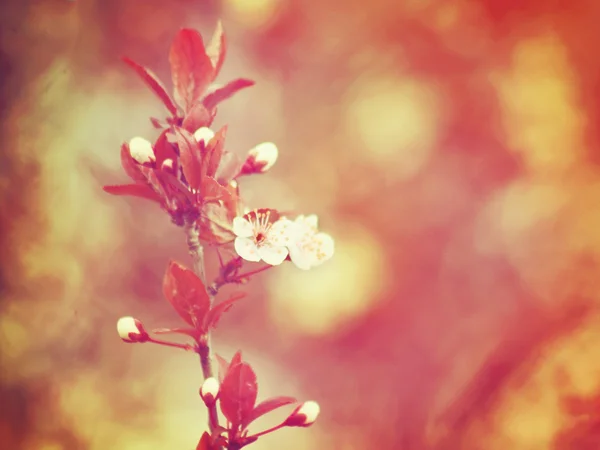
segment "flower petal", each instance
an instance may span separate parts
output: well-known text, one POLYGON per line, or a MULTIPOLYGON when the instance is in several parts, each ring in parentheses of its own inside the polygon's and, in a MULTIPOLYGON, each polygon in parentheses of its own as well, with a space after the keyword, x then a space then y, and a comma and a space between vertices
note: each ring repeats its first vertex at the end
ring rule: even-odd
POLYGON ((316 233, 318 232, 318 216, 315 214, 310 214, 312 215, 305 216, 303 222, 309 227, 316 233))
POLYGON ((309 270, 311 267, 312 255, 304 250, 304 249, 297 245, 293 245, 289 247, 289 253, 292 263, 302 270, 309 270))
POLYGON ((266 263, 274 266, 279 265, 285 260, 288 254, 288 248, 281 246, 277 246, 266 244, 262 244, 258 249, 258 253, 261 259, 266 263))
POLYGON ((314 266, 319 265, 330 259, 333 255, 335 250, 335 246, 334 239, 329 235, 325 233, 319 233, 314 236, 314 241, 315 247, 313 264, 314 266))
POLYGON ((289 246, 298 239, 298 229, 295 223, 288 219, 282 218, 275 222, 268 231, 267 236, 269 243, 274 246, 289 246))
POLYGON ((243 237, 238 237, 235 239, 234 246, 235 250, 238 255, 247 261, 258 262, 261 260, 261 256, 259 256, 258 250, 254 240, 243 237))
POLYGON ((251 223, 246 219, 242 217, 235 217, 233 220, 232 228, 235 235, 239 237, 248 238, 253 236, 253 227, 251 223))

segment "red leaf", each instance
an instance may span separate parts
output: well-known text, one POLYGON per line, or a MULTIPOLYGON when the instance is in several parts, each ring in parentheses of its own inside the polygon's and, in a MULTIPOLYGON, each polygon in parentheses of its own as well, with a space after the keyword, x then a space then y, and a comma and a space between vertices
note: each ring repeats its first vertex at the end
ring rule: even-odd
POLYGON ((257 405, 256 406, 251 413, 245 420, 242 424, 242 429, 247 428, 252 422, 260 417, 281 407, 297 402, 297 399, 287 396, 281 396, 265 400, 257 405))
POLYGON ((197 446, 196 450, 211 450, 210 441, 211 441, 209 432, 204 432, 197 446))
POLYGON ((127 143, 123 143, 121 147, 120 157, 122 166, 128 176, 135 181, 146 182, 146 177, 142 173, 140 169, 140 165, 131 157, 129 146, 127 143))
POLYGON ((219 383, 221 384, 228 370, 230 363, 218 354, 215 354, 219 367, 218 374, 219 379, 219 383))
POLYGON ((217 203, 208 203, 203 206, 203 214, 199 220, 200 234, 200 238, 204 241, 212 243, 222 244, 230 242, 235 239, 235 235, 232 230, 232 225, 233 217, 229 217, 229 212, 227 208, 217 203))
POLYGON ((179 315, 189 324, 195 326, 202 323, 209 308, 210 302, 209 296, 204 285, 198 276, 192 271, 173 261, 170 262, 163 280, 163 293, 179 315))
POLYGON ((168 195, 164 185, 162 181, 158 176, 161 172, 155 170, 151 168, 143 166, 140 166, 140 169, 144 175, 147 179, 150 185, 157 194, 157 195, 163 199, 171 198, 168 195))
POLYGON ((207 145, 206 152, 203 163, 206 167, 206 174, 210 177, 214 177, 219 166, 223 153, 224 143, 227 130, 227 124, 221 128, 209 142, 207 145))
POLYGON ((165 126, 159 119, 152 117, 150 117, 150 120, 154 128, 161 129, 165 128, 165 126))
POLYGON ((204 202, 213 202, 218 200, 222 200, 223 202, 230 201, 233 193, 225 187, 219 184, 214 178, 206 176, 202 181, 202 185, 201 194, 204 202))
POLYGON ((223 64, 226 54, 227 47, 225 34, 222 25, 221 21, 218 21, 215 31, 207 48, 206 52, 211 62, 214 69, 214 74, 213 79, 217 77, 223 64))
POLYGON ((162 165, 165 160, 170 159, 173 161, 173 167, 174 173, 177 173, 177 168, 176 166, 178 158, 173 145, 168 141, 167 135, 170 131, 169 129, 165 129, 159 136, 156 141, 154 145, 154 151, 156 160, 155 163, 157 168, 160 169, 162 165))
POLYGON ((194 104, 198 102, 206 89, 212 80, 214 72, 210 58, 207 55, 201 35, 196 30, 190 29, 182 29, 176 36, 171 46, 169 58, 174 88, 175 100, 188 112, 194 104))
POLYGON ((221 385, 219 397, 221 410, 224 416, 231 422, 234 429, 238 427, 252 413, 256 400, 258 389, 256 375, 249 364, 242 362, 234 364, 235 356, 221 385))
POLYGON ((256 83, 252 80, 240 78, 235 80, 231 81, 224 86, 207 95, 202 101, 205 107, 209 110, 211 110, 217 106, 221 102, 229 98, 242 89, 252 86, 256 83))
POLYGON ((190 187, 195 190, 199 190, 202 183, 202 165, 200 155, 200 150, 197 142, 192 134, 181 128, 175 128, 175 134, 179 150, 182 169, 186 179, 190 187))
POLYGON ((176 198, 184 204, 194 205, 196 200, 195 195, 189 191, 189 189, 174 175, 166 171, 162 171, 158 172, 155 172, 156 178, 160 180, 162 187, 163 185, 170 198, 176 198))
POLYGON ((220 165, 215 176, 219 183, 224 185, 228 185, 239 173, 244 163, 239 156, 231 152, 225 151, 222 156, 220 165))
POLYGON ((193 133, 197 130, 202 127, 208 127, 212 122, 215 116, 216 111, 210 111, 201 103, 196 103, 190 110, 185 117, 182 123, 182 127, 191 133, 193 133))
POLYGON ((207 330, 212 327, 216 327, 220 318, 222 314, 228 311, 233 305, 237 301, 246 296, 246 293, 240 293, 242 292, 234 294, 231 298, 221 302, 212 308, 207 314, 205 318, 205 329, 207 330))
POLYGON ((148 199, 154 201, 158 203, 162 203, 161 199, 149 186, 140 184, 128 184, 126 185, 113 185, 103 186, 103 190, 108 193, 113 195, 122 196, 131 196, 148 199))
POLYGON ((231 360, 230 365, 228 370, 232 368, 234 366, 241 363, 242 361, 242 355, 241 350, 238 350, 234 355, 231 360))
POLYGON ((177 107, 163 85, 155 74, 148 69, 138 64, 127 57, 123 57, 123 61, 127 64, 134 70, 135 70, 142 79, 161 100, 165 106, 171 113, 175 117, 177 114, 177 107))

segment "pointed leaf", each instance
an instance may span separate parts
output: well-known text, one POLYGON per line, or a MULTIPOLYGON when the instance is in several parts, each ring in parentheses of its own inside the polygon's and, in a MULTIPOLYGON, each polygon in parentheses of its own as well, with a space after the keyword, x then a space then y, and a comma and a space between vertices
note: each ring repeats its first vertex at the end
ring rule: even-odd
POLYGON ((165 106, 171 113, 175 117, 177 114, 177 108, 174 102, 166 90, 166 89, 155 74, 146 68, 126 57, 123 57, 123 61, 131 67, 161 100, 165 106))
POLYGON ((151 124, 152 124, 154 128, 161 129, 165 128, 166 125, 162 123, 159 119, 152 117, 150 117, 151 124))
POLYGON ((234 428, 240 425, 252 412, 256 401, 258 389, 256 375, 250 365, 244 362, 240 362, 236 364, 231 365, 221 385, 219 396, 221 410, 223 414, 232 424, 234 428))
POLYGON ((210 305, 210 299, 204 285, 198 276, 192 271, 174 261, 170 261, 163 280, 163 293, 179 315, 189 324, 195 326, 202 323, 210 305))
POLYGON ((205 320, 205 329, 207 330, 212 327, 216 327, 220 318, 222 314, 228 311, 233 305, 237 301, 246 296, 246 293, 241 292, 235 294, 230 298, 226 300, 221 302, 212 308, 207 314, 205 320))
POLYGON ((221 162, 217 171, 215 177, 220 184, 227 185, 236 178, 240 171, 244 163, 239 156, 232 152, 224 151, 223 156, 222 154, 221 162))
POLYGON ((215 116, 216 110, 210 111, 201 103, 195 103, 185 117, 182 123, 182 127, 191 133, 193 133, 197 130, 202 127, 209 127, 212 123, 215 116))
POLYGON ((212 80, 214 72, 210 58, 206 54, 203 41, 201 36, 196 30, 190 29, 182 29, 176 36, 172 44, 170 51, 169 60, 171 67, 172 78, 175 91, 175 100, 188 112, 194 104, 200 100, 205 90, 212 80))
POLYGON ((165 160, 170 159, 173 161, 173 167, 174 173, 177 173, 177 169, 176 165, 178 160, 174 145, 169 142, 167 136, 170 132, 170 129, 166 129, 161 132, 154 145, 154 151, 156 160, 155 164, 157 169, 161 169, 162 165, 165 160))
POLYGON ((221 128, 209 142, 206 148, 206 153, 204 157, 203 163, 206 167, 206 175, 214 178, 222 158, 226 133, 227 131, 227 124, 221 128))
POLYGON ((260 403, 255 407, 250 415, 246 419, 242 424, 242 429, 247 428, 253 421, 274 410, 287 405, 298 402, 294 397, 284 396, 280 396, 278 397, 270 398, 260 403))
POLYGON ((132 196, 136 197, 143 198, 154 201, 160 204, 161 203, 161 199, 149 186, 140 184, 129 184, 125 185, 113 185, 103 186, 103 190, 108 193, 113 195, 122 196, 132 196))
POLYGON ((202 211, 203 213, 199 221, 200 234, 200 238, 204 241, 212 243, 221 244, 232 242, 235 238, 232 227, 233 217, 230 216, 228 208, 217 203, 208 203, 203 205, 202 211))
POLYGON ((200 190, 202 179, 202 172, 201 174, 202 165, 200 157, 200 150, 197 142, 192 134, 181 128, 175 128, 174 132, 179 150, 181 164, 184 175, 190 187, 195 190, 200 190))
POLYGON ((241 350, 238 350, 234 355, 230 363, 229 368, 228 370, 232 368, 234 366, 241 363, 242 361, 242 354, 241 350))
POLYGON ((133 180, 137 182, 146 182, 146 177, 142 173, 140 169, 140 164, 135 161, 131 156, 129 146, 127 143, 123 143, 121 147, 120 157, 122 166, 128 176, 133 180))
POLYGON ((177 198, 181 202, 193 205, 197 202, 194 194, 190 192, 188 188, 174 175, 166 171, 161 171, 159 172, 155 172, 158 179, 160 179, 161 183, 164 187, 170 198, 177 198))
POLYGON ((221 384, 228 370, 230 362, 225 359, 219 355, 215 354, 219 367, 218 371, 219 383, 221 384))
POLYGON ((220 72, 222 66, 226 55, 227 47, 226 38, 221 21, 217 21, 217 25, 206 51, 214 69, 213 79, 217 77, 220 72))
POLYGON ((221 102, 229 98, 239 91, 243 89, 254 85, 256 83, 254 81, 247 79, 239 78, 241 79, 236 79, 228 83, 224 86, 207 95, 202 101, 205 107, 209 110, 213 109, 221 102))
POLYGON ((211 450, 210 442, 211 440, 210 435, 208 432, 204 432, 197 446, 196 450, 211 450))
POLYGON ((204 202, 214 202, 220 200, 224 202, 229 201, 234 194, 229 190, 225 186, 220 185, 213 177, 205 176, 202 181, 201 194, 204 202))
POLYGON ((151 187, 157 194, 160 198, 165 199, 171 199, 162 181, 158 176, 161 172, 155 170, 151 168, 143 166, 140 166, 140 169, 146 178, 151 187))

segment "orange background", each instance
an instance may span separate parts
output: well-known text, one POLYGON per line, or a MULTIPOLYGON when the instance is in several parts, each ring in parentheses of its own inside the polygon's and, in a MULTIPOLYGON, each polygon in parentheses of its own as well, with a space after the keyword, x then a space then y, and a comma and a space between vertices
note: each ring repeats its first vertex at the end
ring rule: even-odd
MULTIPOLYGON (((214 338, 216 351, 229 358, 238 347, 259 375, 260 398, 282 394, 320 401, 323 413, 311 429, 286 429, 260 439, 252 449, 592 450, 600 448, 598 401, 600 390, 600 282, 600 175, 598 166, 600 61, 596 49, 600 4, 595 0, 564 1, 304 0, 161 1, 157 0, 43 0, 5 2, 1 15, 2 127, 2 242, 0 438, 8 450, 193 449, 207 422, 197 391, 202 377, 195 357, 164 348, 121 344, 114 326, 118 317, 132 314, 151 328, 178 325, 178 318, 161 295, 161 280, 169 257, 188 263, 183 234, 154 205, 140 200, 109 197, 100 186, 126 180, 119 166, 119 145, 134 136, 157 137, 147 116, 165 116, 160 103, 119 59, 123 54, 153 69, 170 86, 167 58, 169 44, 178 27, 195 27, 208 39, 220 17, 229 36, 230 51, 218 83, 240 76, 256 80, 256 86, 241 92, 221 106, 214 128, 229 124, 228 148, 241 154, 261 141, 275 141, 281 157, 269 174, 242 181, 242 194, 250 207, 270 207, 319 214, 322 229, 336 237, 336 256, 323 266, 305 273, 288 264, 259 275, 245 288, 250 295, 223 318, 214 338)), ((256 424, 255 432, 276 423, 287 411, 256 424)))

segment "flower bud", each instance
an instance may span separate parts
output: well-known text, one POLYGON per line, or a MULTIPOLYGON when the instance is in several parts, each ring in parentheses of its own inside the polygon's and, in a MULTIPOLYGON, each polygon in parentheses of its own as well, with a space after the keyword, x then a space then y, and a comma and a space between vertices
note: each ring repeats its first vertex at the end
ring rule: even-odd
POLYGON ((138 320, 132 317, 128 316, 126 317, 122 317, 118 320, 117 325, 117 330, 121 338, 124 342, 131 343, 141 343, 145 342, 149 340, 149 336, 144 328, 142 323, 138 320))
POLYGON ((145 139, 140 137, 135 137, 130 140, 129 145, 129 151, 132 158, 141 164, 153 162, 155 161, 155 157, 153 149, 151 143, 145 139))
POLYGON ((273 142, 265 142, 256 146, 249 151, 247 159, 242 170, 245 173, 265 173, 274 165, 278 157, 278 148, 273 142))
POLYGON ((198 143, 202 143, 206 146, 210 140, 214 137, 215 133, 209 128, 205 127, 202 127, 195 131, 194 136, 194 137, 198 143))
POLYGON ((296 427, 307 427, 313 424, 316 420, 320 412, 320 407, 318 403, 314 401, 307 401, 294 410, 284 423, 285 426, 296 427))
POLYGON ((200 395, 206 405, 209 406, 213 405, 218 395, 220 386, 218 381, 213 377, 208 377, 204 382, 201 387, 200 391, 200 395))
POLYGON ((168 158, 163 161, 161 165, 161 170, 168 173, 175 174, 174 165, 173 159, 168 158))

